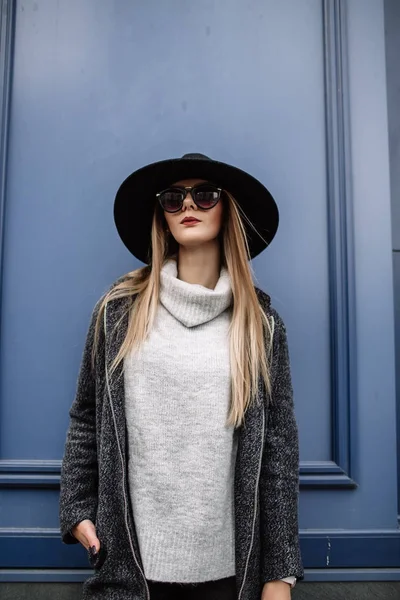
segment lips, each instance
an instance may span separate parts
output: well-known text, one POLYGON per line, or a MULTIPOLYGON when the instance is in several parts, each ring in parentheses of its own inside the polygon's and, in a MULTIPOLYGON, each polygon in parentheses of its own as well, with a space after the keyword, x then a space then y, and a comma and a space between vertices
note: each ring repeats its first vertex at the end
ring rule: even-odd
POLYGON ((181 224, 185 223, 196 222, 201 222, 198 219, 194 218, 186 218, 181 221, 181 224))

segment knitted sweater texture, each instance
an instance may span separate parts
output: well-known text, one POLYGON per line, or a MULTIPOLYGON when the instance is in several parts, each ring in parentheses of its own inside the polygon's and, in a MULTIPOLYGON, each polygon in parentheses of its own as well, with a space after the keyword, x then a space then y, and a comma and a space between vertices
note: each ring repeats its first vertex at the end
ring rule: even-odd
POLYGON ((234 488, 234 472, 238 438, 232 426, 226 426, 231 394, 231 376, 229 355, 228 330, 231 317, 232 291, 228 272, 223 266, 216 287, 212 289, 178 280, 176 260, 170 259, 161 270, 160 302, 152 332, 140 349, 125 359, 124 379, 129 461, 128 465, 129 489, 145 574, 148 579, 160 581, 201 582, 235 575, 234 488))

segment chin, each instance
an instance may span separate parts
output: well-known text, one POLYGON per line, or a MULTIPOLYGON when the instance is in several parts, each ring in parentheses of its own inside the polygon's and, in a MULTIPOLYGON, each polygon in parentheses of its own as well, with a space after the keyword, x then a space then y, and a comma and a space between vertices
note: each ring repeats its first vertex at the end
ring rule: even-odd
POLYGON ((210 237, 205 237, 202 235, 194 234, 190 232, 186 235, 175 238, 177 242, 183 245, 190 243, 192 241, 196 243, 203 243, 211 241, 214 238, 210 237))
POLYGON ((184 239, 180 239, 176 238, 176 241, 182 246, 187 246, 188 248, 193 245, 194 246, 198 246, 198 244, 207 244, 207 242, 211 242, 214 238, 203 238, 198 236, 192 235, 194 236, 190 235, 184 237, 184 239))

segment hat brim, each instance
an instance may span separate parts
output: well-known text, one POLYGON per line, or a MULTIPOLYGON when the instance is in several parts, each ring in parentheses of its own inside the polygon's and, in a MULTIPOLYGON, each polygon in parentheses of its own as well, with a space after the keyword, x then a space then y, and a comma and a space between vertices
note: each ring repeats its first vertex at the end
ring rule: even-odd
POLYGON ((151 225, 157 200, 156 194, 172 184, 182 179, 199 178, 212 182, 232 194, 246 216, 256 228, 257 232, 243 219, 250 251, 250 257, 253 258, 259 254, 270 244, 276 233, 279 222, 279 213, 277 205, 269 190, 258 180, 243 170, 225 163, 209 159, 191 158, 177 158, 155 162, 136 170, 123 181, 116 194, 114 205, 114 218, 117 230, 124 244, 133 255, 146 264, 149 262, 150 248, 151 225))

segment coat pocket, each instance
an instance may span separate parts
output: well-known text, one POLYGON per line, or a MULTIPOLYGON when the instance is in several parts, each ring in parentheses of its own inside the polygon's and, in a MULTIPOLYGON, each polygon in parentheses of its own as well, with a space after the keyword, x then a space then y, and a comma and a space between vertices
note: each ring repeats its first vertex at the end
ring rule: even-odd
POLYGON ((101 567, 104 563, 107 553, 106 549, 104 545, 100 539, 101 546, 99 552, 93 555, 90 548, 87 550, 88 560, 92 567, 96 570, 100 569, 101 567))

